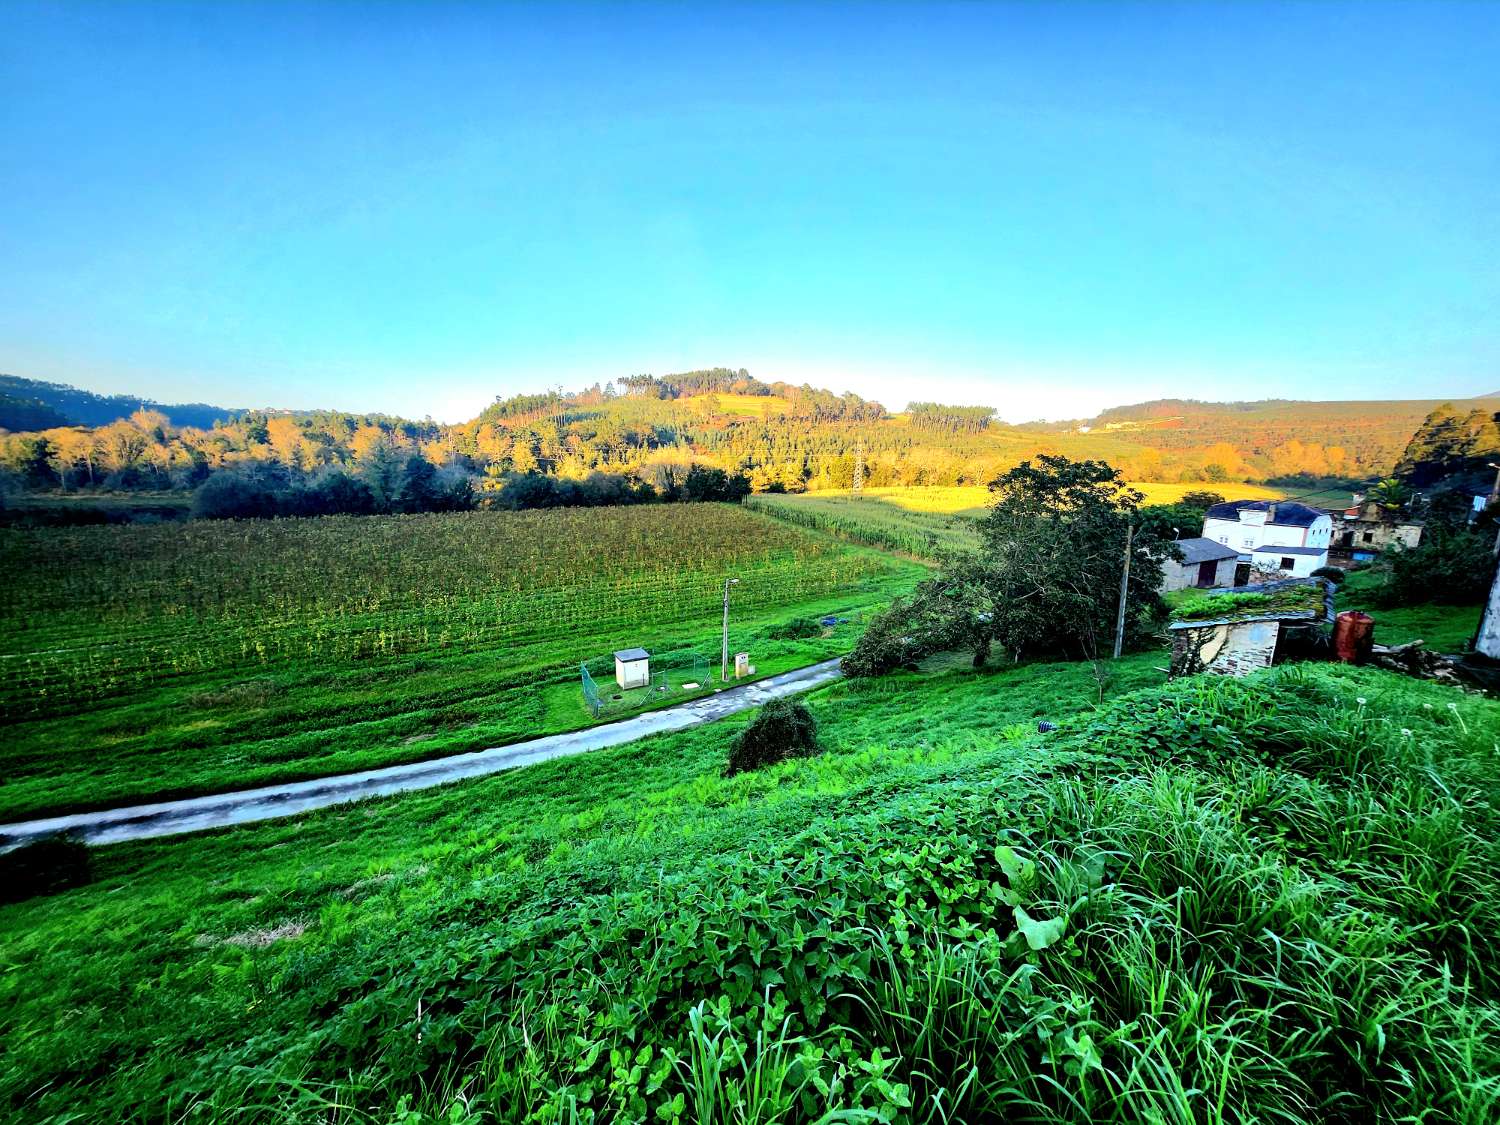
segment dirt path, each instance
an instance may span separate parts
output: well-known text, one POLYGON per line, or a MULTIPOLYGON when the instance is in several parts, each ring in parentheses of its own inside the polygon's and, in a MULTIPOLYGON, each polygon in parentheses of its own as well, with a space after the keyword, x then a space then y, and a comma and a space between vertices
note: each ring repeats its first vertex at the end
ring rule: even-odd
POLYGON ((631 742, 649 735, 682 730, 827 684, 840 677, 836 658, 698 699, 589 729, 415 763, 196 798, 127 807, 0 825, 0 850, 39 836, 67 831, 96 845, 217 828, 296 814, 341 803, 426 788, 631 742))

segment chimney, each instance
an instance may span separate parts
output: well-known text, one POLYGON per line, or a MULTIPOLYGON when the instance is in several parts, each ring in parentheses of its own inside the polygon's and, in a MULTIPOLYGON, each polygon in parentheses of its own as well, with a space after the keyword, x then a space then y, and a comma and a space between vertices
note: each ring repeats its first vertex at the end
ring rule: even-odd
POLYGON ((1275 523, 1278 505, 1274 502, 1269 505, 1267 512, 1266 523, 1271 524, 1275 523))

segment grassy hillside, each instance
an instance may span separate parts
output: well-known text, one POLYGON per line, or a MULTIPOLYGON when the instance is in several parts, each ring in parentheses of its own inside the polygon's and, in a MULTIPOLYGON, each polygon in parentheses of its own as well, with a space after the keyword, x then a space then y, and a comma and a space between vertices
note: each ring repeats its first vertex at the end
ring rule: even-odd
POLYGON ((913 584, 922 568, 730 506, 697 504, 614 509, 61 528, 0 532, 0 571, 10 595, 0 605, 0 768, 5 774, 0 820, 331 774, 495 745, 591 723, 579 686, 579 662, 637 644, 653 651, 656 671, 684 672, 654 704, 681 701, 680 683, 704 680, 693 656, 718 667, 722 582, 735 575, 731 637, 765 675, 841 653, 850 646, 861 615, 913 584), (777 623, 834 614, 845 623, 800 639, 773 636, 777 623))
POLYGON ((1150 654, 1117 665, 1119 698, 1098 709, 1088 667, 1042 665, 840 684, 813 698, 828 754, 725 781, 725 745, 740 720, 459 786, 221 834, 104 849, 95 885, 0 909, 0 1026, 8 1045, 0 1101, 17 1120, 308 1122, 661 1121, 1493 1121, 1500 1110, 1499 704, 1384 673, 1302 666, 1240 682, 1198 680, 1162 688, 1150 654), (1036 717, 1060 721, 1061 732, 1035 735, 1036 717))

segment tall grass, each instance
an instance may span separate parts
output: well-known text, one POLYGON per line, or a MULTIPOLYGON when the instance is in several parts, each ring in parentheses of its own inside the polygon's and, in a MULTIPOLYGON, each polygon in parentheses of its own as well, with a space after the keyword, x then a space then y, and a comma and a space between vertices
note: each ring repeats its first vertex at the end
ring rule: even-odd
MULTIPOLYGON (((1500 704, 1378 672, 1295 666, 1242 681, 1180 681, 1065 716, 1062 732, 1015 738, 1024 676, 898 677, 899 692, 832 691, 817 702, 829 753, 731 780, 717 776, 728 732, 698 731, 531 776, 529 804, 499 807, 503 830, 474 807, 419 800, 388 863, 435 868, 324 902, 307 899, 325 829, 276 829, 307 856, 255 893, 282 897, 262 910, 306 918, 305 935, 260 949, 193 944, 248 908, 206 889, 169 935, 178 953, 111 986, 91 972, 126 936, 95 940, 87 958, 62 919, 130 915, 106 880, 5 918, 12 968, 0 984, 11 1054, 0 1095, 25 1120, 422 1121, 1411 1122, 1493 1123, 1500 1115, 1500 760, 1500 704), (78 976, 81 990, 44 1008, 18 989, 49 974, 78 976), (617 770, 617 790, 587 788, 617 770)), ((129 853, 181 864, 222 852, 229 840, 129 853)))

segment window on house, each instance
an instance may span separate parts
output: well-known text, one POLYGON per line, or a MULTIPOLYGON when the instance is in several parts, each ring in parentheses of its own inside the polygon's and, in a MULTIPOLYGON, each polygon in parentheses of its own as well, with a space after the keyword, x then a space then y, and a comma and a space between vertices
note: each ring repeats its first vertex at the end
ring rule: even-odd
POLYGON ((1291 557, 1282 557, 1280 560, 1280 567, 1284 570, 1290 570, 1294 568, 1295 564, 1295 559, 1291 557))
POLYGON ((1363 534, 1363 541, 1367 543, 1373 542, 1374 534, 1372 531, 1365 531, 1363 534))

